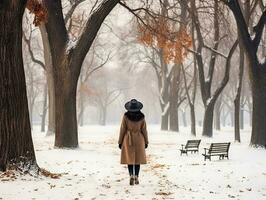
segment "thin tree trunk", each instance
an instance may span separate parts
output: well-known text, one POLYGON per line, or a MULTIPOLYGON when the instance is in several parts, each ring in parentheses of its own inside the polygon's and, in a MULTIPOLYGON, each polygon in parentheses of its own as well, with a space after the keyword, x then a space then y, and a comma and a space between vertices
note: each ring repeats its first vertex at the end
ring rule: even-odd
POLYGON ((45 25, 43 24, 42 23, 39 27, 41 34, 43 43, 44 53, 45 68, 46 72, 46 76, 48 88, 48 103, 49 101, 48 108, 49 113, 48 116, 48 127, 46 135, 48 136, 50 135, 54 135, 55 131, 55 97, 54 84, 53 69, 51 53, 48 37, 45 25))
POLYGON ((53 135, 55 134, 55 92, 54 79, 52 74, 48 73, 46 73, 48 89, 48 103, 49 101, 48 108, 49 112, 48 113, 48 127, 47 131, 46 136, 53 135))
POLYGON ((44 89, 44 94, 43 96, 44 100, 42 114, 41 128, 41 132, 45 132, 45 124, 47 109, 47 84, 45 84, 44 89))
POLYGON ((9 1, 5 0, 0 2, 0 83, 0 109, 1 107, 0 117, 0 170, 4 171, 11 166, 15 166, 19 169, 38 169, 37 165, 34 150, 31 133, 26 88, 25 74, 24 72, 22 56, 22 19, 25 8, 26 0, 17 0, 9 1))
POLYGON ((84 125, 84 108, 85 110, 84 103, 84 95, 82 91, 80 94, 80 106, 79 121, 79 125, 82 126, 84 125))
POLYGON ((106 118, 107 110, 107 106, 103 106, 102 111, 101 124, 99 125, 105 126, 106 124, 106 118))
POLYGON ((234 123, 235 131, 235 141, 240 142, 241 142, 240 135, 240 100, 241 96, 242 84, 244 69, 244 62, 245 58, 244 53, 242 46, 242 44, 240 44, 240 58, 239 56, 240 61, 239 66, 239 70, 238 83, 236 96, 234 100, 235 116, 234 115, 235 125, 234 123))
POLYGON ((223 109, 222 122, 223 127, 227 126, 226 125, 226 120, 227 116, 225 112, 225 109, 223 109))
POLYGON ((240 106, 240 129, 243 130, 244 128, 244 106, 242 103, 240 106))
POLYGON ((240 139, 240 131, 239 116, 239 107, 240 109, 239 102, 240 100, 236 98, 234 101, 235 111, 235 129, 234 127, 235 133, 235 141, 240 142, 241 142, 240 139))
POLYGON ((234 121, 235 123, 234 118, 234 112, 232 111, 230 111, 230 115, 231 123, 230 123, 232 128, 233 126, 234 128, 234 121))
POLYGON ((196 120, 195 113, 194 104, 191 104, 190 107, 191 123, 191 134, 194 136, 196 136, 196 120))
POLYGON ((218 98, 216 103, 215 106, 215 119, 214 117, 215 121, 215 126, 216 130, 221 130, 220 124, 221 110, 222 99, 220 98, 218 98))
POLYGON ((182 110, 182 114, 183 124, 184 127, 188 127, 187 126, 186 114, 185 110, 182 110))
POLYGON ((168 122, 169 116, 169 111, 167 111, 167 112, 161 115, 161 130, 168 130, 168 126, 169 120, 168 122))

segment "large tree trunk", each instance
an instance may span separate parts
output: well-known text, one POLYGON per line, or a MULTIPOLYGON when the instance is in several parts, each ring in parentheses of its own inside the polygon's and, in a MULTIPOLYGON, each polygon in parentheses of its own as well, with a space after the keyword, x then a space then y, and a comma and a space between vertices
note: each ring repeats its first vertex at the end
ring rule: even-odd
POLYGON ((63 70, 56 74, 54 81, 55 81, 55 103, 56 113, 55 111, 56 125, 55 146, 60 148, 65 147, 70 148, 74 148, 78 147, 78 134, 77 129, 76 106, 76 94, 78 77, 74 78, 70 71, 66 70, 69 66, 62 65, 61 69, 63 70))
POLYGON ((37 169, 37 167, 34 150, 32 139, 27 99, 25 77, 22 56, 22 19, 26 2, 25 0, 15 0, 11 1, 5 0, 0 2, 0 24, 1 22, 0 31, 0 109, 1 107, 0 117, 0 170, 5 170, 12 165, 14 165, 22 169, 37 169))
POLYGON ((251 144, 266 147, 266 131, 265 133, 266 127, 266 81, 265 76, 266 78, 266 72, 264 68, 260 68, 261 72, 257 74, 256 80, 253 80, 252 85, 253 106, 252 119, 252 131, 251 144))
POLYGON ((45 84, 44 88, 44 92, 43 96, 44 100, 43 104, 43 108, 41 118, 42 116, 41 127, 41 132, 45 132, 45 124, 47 109, 47 84, 45 84))
POLYGON ((203 131, 202 135, 204 136, 211 137, 213 136, 213 119, 214 105, 215 103, 211 104, 206 105, 205 110, 203 124, 203 131))

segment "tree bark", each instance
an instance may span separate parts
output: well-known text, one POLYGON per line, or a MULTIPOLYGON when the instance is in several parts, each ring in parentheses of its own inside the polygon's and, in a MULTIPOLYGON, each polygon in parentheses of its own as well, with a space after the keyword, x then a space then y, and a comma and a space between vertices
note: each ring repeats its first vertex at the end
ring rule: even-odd
MULTIPOLYGON (((70 148, 74 148, 78 147, 78 134, 77 129, 76 106, 76 94, 77 84, 78 78, 74 79, 70 74, 71 73, 64 70, 56 74, 54 81, 55 81, 55 104, 56 112, 55 110, 56 123, 56 127, 55 132, 56 130, 55 141, 55 147, 61 148, 65 147, 70 148)), ((62 66, 61 69, 65 69, 65 66, 62 66)))
POLYGON ((27 99, 25 76, 23 65, 22 52, 22 19, 25 8, 26 0, 14 0, 12 1, 4 0, 0 2, 0 24, 1 22, 0 31, 0 106, 1 110, 0 115, 0 170, 4 171, 11 166, 15 166, 19 169, 37 169, 37 166, 32 139, 27 99))
POLYGON ((221 130, 220 124, 221 124, 220 122, 221 108, 222 101, 221 98, 218 98, 218 99, 215 105, 215 126, 216 130, 220 130, 219 131, 221 130))
POLYGON ((179 72, 178 71, 177 66, 172 66, 174 67, 173 72, 173 77, 170 84, 170 91, 169 89, 170 94, 169 97, 170 95, 169 101, 170 105, 169 110, 169 128, 171 131, 175 131, 178 132, 179 130, 178 112, 178 86, 177 81, 179 72))
POLYGON ((212 137, 213 135, 213 117, 214 107, 214 103, 211 103, 205 106, 205 110, 203 124, 203 135, 208 137, 212 137))
POLYGON ((266 77, 266 72, 265 68, 260 68, 262 73, 258 73, 256 78, 253 80, 252 89, 253 104, 252 125, 252 131, 251 144, 255 145, 256 146, 261 146, 266 147, 266 132, 265 134, 266 126, 266 77))
POLYGON ((194 104, 192 104, 190 105, 190 109, 191 123, 191 134, 194 136, 196 136, 196 120, 195 113, 194 104))
POLYGON ((41 118, 42 116, 41 127, 41 132, 45 132, 45 124, 47 109, 47 85, 46 83, 44 87, 44 91, 43 98, 44 98, 43 105, 42 115, 41 118))

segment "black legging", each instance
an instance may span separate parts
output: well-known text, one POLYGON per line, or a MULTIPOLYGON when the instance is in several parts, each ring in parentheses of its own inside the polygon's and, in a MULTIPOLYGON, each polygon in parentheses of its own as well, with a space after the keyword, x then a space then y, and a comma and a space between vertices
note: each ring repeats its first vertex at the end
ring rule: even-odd
POLYGON ((130 176, 134 174, 134 175, 138 176, 139 174, 140 169, 140 165, 128 165, 128 169, 130 176), (135 174, 133 170, 133 168, 135 170, 135 174))

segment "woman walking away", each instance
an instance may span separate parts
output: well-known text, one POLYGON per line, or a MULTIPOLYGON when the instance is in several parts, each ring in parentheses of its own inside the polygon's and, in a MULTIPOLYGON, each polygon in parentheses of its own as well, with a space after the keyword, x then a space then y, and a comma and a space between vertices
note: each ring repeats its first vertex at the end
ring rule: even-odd
POLYGON ((128 111, 124 115, 122 121, 120 129, 120 134, 118 143, 121 150, 121 164, 127 164, 130 177, 130 185, 139 184, 139 179, 138 179, 140 168, 140 164, 146 164, 146 155, 145 150, 148 146, 148 137, 144 115, 140 110, 141 110, 143 106, 141 102, 140 102, 135 99, 133 99, 125 104, 125 109, 128 111))

